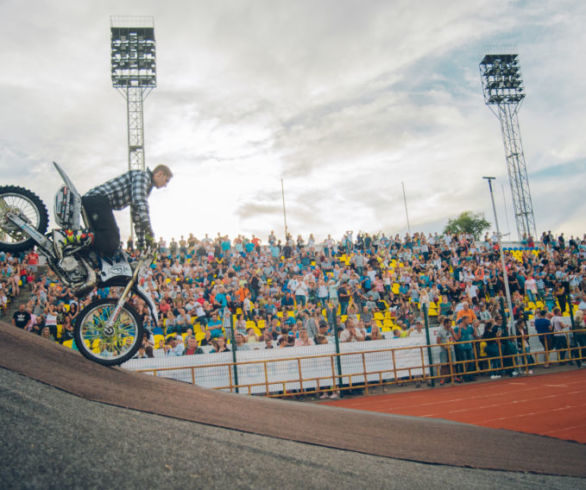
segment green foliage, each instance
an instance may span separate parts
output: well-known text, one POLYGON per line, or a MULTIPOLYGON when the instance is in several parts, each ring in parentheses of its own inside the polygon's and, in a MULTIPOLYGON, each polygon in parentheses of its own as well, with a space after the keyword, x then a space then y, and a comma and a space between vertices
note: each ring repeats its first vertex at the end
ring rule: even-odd
POLYGON ((469 211, 464 211, 457 218, 449 220, 444 230, 445 234, 467 233, 473 235, 475 239, 478 239, 481 233, 490 227, 490 223, 485 219, 483 215, 479 213, 475 214, 469 211))

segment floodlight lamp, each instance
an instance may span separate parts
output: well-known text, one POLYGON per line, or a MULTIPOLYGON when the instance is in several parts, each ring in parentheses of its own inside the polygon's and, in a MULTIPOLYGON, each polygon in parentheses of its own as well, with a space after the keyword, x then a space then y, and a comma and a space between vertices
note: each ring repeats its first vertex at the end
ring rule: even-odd
POLYGON ((131 27, 123 26, 116 26, 112 24, 111 31, 111 54, 112 82, 114 87, 119 88, 131 86, 139 86, 147 88, 156 88, 156 49, 154 33, 154 27, 148 26, 131 27))
POLYGON ((519 68, 518 55, 507 54, 505 55, 486 55, 480 64, 480 69, 484 95, 486 104, 516 104, 523 100, 524 94, 519 68))

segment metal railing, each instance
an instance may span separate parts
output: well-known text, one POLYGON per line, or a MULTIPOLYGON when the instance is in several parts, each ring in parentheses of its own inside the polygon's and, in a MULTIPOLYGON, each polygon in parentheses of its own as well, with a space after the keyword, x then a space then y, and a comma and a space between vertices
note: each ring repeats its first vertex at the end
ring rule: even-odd
POLYGON ((468 380, 478 375, 527 374, 533 368, 571 362, 580 363, 586 361, 586 329, 562 333, 556 340, 553 334, 498 337, 491 339, 474 339, 469 341, 361 351, 333 353, 315 355, 228 362, 191 366, 140 369, 136 371, 159 376, 168 376, 178 372, 183 372, 182 380, 200 385, 210 368, 217 375, 222 376, 228 381, 213 388, 219 390, 276 397, 296 396, 361 389, 366 393, 374 387, 412 383, 432 383, 437 380, 452 383, 468 380), (429 362, 429 349, 437 353, 443 349, 447 354, 447 362, 429 362), (527 351, 532 338, 542 339, 542 350, 527 351), (405 358, 406 351, 413 351, 409 359, 418 361, 408 365, 401 365, 398 358, 405 358), (241 374, 251 370, 255 372, 260 381, 246 381, 247 376, 241 374), (497 351, 490 355, 486 352, 491 344, 497 351), (286 364, 286 370, 279 369, 279 364, 286 364))

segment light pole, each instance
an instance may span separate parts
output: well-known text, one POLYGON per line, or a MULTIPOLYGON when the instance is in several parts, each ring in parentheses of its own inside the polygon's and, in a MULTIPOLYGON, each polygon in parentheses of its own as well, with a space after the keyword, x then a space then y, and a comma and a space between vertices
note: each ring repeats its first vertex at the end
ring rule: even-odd
POLYGON ((283 211, 284 223, 285 241, 285 245, 287 244, 288 238, 288 232, 286 216, 285 198, 284 191, 284 187, 283 178, 281 178, 282 196, 283 211))
POLYGON ((496 228, 502 269, 507 303, 509 311, 509 324, 511 329, 509 334, 513 334, 514 330, 513 329, 514 325, 513 310, 508 279, 508 276, 506 272, 506 268, 503 248, 502 246, 501 235, 499 227, 492 185, 492 181, 496 177, 482 177, 488 181, 496 228))
MULTIPOLYGON (((128 170, 145 170, 144 125, 144 100, 157 84, 156 57, 156 45, 154 31, 154 19, 150 17, 111 17, 111 76, 113 87, 117 89, 127 101, 128 147, 128 170)), ((130 229, 130 237, 134 236, 131 218, 130 229)))
POLYGON ((406 196, 404 182, 401 182, 402 186, 404 200, 404 204, 405 208, 406 218, 408 230, 409 236, 411 232, 410 228, 410 225, 408 213, 406 196))

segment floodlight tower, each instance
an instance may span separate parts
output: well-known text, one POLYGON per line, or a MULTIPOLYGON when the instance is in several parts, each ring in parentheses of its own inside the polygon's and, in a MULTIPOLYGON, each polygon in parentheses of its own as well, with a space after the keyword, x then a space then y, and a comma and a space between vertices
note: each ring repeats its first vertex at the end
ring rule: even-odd
POLYGON ((154 19, 150 17, 111 17, 111 74, 113 87, 119 90, 127 102, 128 142, 128 164, 129 170, 145 170, 144 133, 144 125, 143 110, 144 100, 156 85, 156 49, 154 31, 154 19))
POLYGON ((517 232, 520 239, 531 235, 535 237, 536 229, 525 159, 523 151, 518 119, 518 110, 525 96, 523 84, 521 77, 518 54, 487 54, 480 63, 480 71, 485 103, 499 119, 504 143, 508 175, 510 184, 516 221, 517 232))

